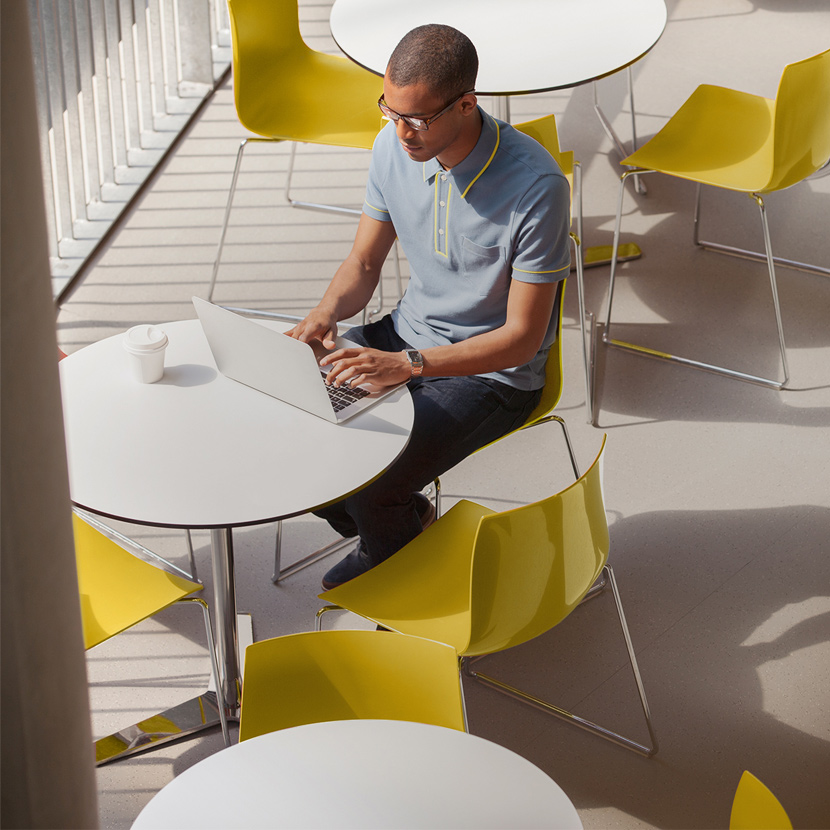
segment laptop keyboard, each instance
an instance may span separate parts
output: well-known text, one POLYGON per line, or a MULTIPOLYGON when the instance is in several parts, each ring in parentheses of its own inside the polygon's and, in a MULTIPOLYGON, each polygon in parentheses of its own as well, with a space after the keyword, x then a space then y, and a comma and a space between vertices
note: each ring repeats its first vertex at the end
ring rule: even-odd
MULTIPOLYGON (((370 394, 367 390, 360 388, 352 388, 344 386, 337 387, 326 385, 327 392, 335 412, 339 412, 351 404, 370 394)), ((323 376, 325 379, 325 372, 323 376)))

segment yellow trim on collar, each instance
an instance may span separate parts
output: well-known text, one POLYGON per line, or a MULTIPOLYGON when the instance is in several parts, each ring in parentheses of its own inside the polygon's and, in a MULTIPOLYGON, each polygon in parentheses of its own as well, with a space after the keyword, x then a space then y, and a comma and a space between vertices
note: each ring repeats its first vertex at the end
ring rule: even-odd
POLYGON ((494 148, 490 156, 485 164, 479 172, 466 188, 462 194, 462 198, 466 196, 468 192, 473 185, 489 166, 493 159, 498 149, 500 142, 500 128, 498 122, 494 121, 496 129, 496 140, 494 148))

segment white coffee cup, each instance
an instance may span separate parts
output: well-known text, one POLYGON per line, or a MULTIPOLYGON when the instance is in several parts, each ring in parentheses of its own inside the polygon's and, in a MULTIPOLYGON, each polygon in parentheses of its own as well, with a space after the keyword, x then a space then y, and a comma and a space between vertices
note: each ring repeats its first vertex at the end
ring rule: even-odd
POLYGON ((134 377, 141 383, 154 383, 163 378, 165 350, 168 343, 168 336, 157 326, 144 324, 133 327, 124 334, 124 348, 131 356, 134 377))

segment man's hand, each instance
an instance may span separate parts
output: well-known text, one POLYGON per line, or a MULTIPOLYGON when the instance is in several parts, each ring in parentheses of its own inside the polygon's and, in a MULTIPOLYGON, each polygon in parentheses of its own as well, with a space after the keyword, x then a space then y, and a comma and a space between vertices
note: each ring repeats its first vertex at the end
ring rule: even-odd
POLYGON ((286 332, 289 337, 308 343, 314 340, 321 340, 326 349, 335 349, 335 338, 337 334, 337 318, 333 313, 317 307, 310 312, 305 319, 286 332))
POLYGON ((407 381, 411 376, 411 366, 404 352, 389 352, 363 347, 355 347, 336 350, 322 359, 320 366, 330 367, 326 382, 337 387, 345 384, 354 386, 366 383, 381 387, 394 385, 407 381))

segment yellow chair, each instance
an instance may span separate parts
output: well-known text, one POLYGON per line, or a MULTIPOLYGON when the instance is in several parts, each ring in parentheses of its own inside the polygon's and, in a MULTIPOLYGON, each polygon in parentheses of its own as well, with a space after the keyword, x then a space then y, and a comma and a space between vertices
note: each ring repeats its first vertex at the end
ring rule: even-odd
MULTIPOLYGON (((172 566, 143 547, 90 518, 83 519, 75 513, 73 521, 84 643, 87 650, 177 602, 194 602, 202 609, 214 682, 218 689, 218 671, 208 607, 202 598, 190 596, 204 586, 169 570, 172 566)), ((230 741, 224 708, 218 705, 215 692, 206 692, 191 705, 184 704, 152 717, 96 742, 96 763, 100 765, 161 743, 180 738, 203 727, 218 713, 226 746, 230 741)))
MULTIPOLYGON (((475 451, 480 452, 516 432, 551 422, 557 423, 562 430, 575 478, 579 478, 579 470, 565 421, 553 412, 561 397, 563 385, 562 350, 561 336, 564 294, 567 280, 562 280, 559 285, 554 313, 558 315, 557 336, 549 351, 545 366, 545 383, 539 403, 523 425, 475 451)), ((434 480, 432 488, 436 510, 436 518, 440 517, 442 512, 441 501, 442 487, 440 477, 434 480)), ((335 544, 345 544, 344 540, 338 540, 335 544)))
MULTIPOLYGON (((554 115, 549 115, 536 120, 515 125, 516 129, 535 139, 554 157, 568 180, 571 190, 572 217, 576 203, 575 214, 577 233, 569 233, 575 249, 578 301, 578 311, 580 318, 585 376, 586 408, 589 424, 593 419, 593 396, 590 366, 593 362, 586 340, 583 270, 581 239, 582 226, 580 165, 574 158, 572 151, 561 152, 554 115)), ((561 397, 564 382, 562 362, 562 327, 563 309, 566 280, 561 280, 553 312, 558 315, 556 338, 549 351, 545 368, 545 383, 539 403, 522 426, 513 432, 550 422, 556 422, 562 428, 575 478, 579 478, 579 471, 565 422, 561 417, 552 414, 561 397)), ((434 481, 436 516, 441 516, 441 478, 434 481)), ((508 433, 497 440, 502 440, 512 433, 508 433)), ((492 442, 478 452, 497 442, 492 442)))
MULTIPOLYGON (((592 372, 593 358, 590 345, 590 338, 586 338, 585 320, 586 316, 583 270, 582 229, 581 164, 574 159, 573 151, 564 151, 560 149, 558 133, 554 115, 549 115, 538 119, 514 125, 517 130, 533 138, 543 146, 557 162, 568 181, 571 191, 571 222, 576 224, 576 231, 569 234, 574 245, 575 265, 577 280, 578 308, 583 356, 586 409, 589 423, 593 422, 593 409, 592 372)), ((530 421, 536 421, 555 407, 561 394, 561 346, 558 346, 560 353, 558 358, 560 375, 554 401, 550 402, 555 393, 547 391, 551 380, 555 379, 548 375, 543 400, 531 417, 530 421)), ((557 342, 561 334, 561 316, 560 326, 557 336, 557 342)), ((562 298, 560 295, 560 314, 562 298)))
POLYGON ((318 611, 318 628, 326 611, 345 608, 391 630, 451 644, 462 659, 485 655, 525 643, 561 623, 588 595, 602 573, 611 587, 652 745, 632 740, 470 668, 468 659, 463 662, 470 675, 509 695, 523 699, 562 719, 643 755, 651 756, 658 750, 649 709, 614 575, 608 563, 609 535, 601 484, 605 440, 590 470, 562 492, 532 504, 499 513, 467 500, 462 500, 402 550, 369 571, 319 596, 331 604, 318 611))
POLYGON ((240 721, 240 741, 280 729, 323 721, 357 719, 384 719, 416 721, 466 731, 463 696, 455 651, 445 644, 389 632, 358 630, 308 632, 280 637, 252 644, 246 649, 240 721))
POLYGON ((780 390, 788 382, 789 372, 775 274, 775 263, 830 276, 830 269, 773 257, 763 195, 795 185, 824 166, 830 157, 830 50, 784 68, 775 100, 711 85, 700 85, 680 109, 652 139, 620 163, 634 166, 621 175, 603 341, 610 346, 686 365, 780 390), (681 357, 612 338, 609 333, 625 183, 630 175, 659 172, 698 183, 694 225, 694 243, 706 249, 767 262, 784 376, 780 381, 681 357), (757 253, 699 239, 700 195, 703 184, 746 193, 759 206, 766 253, 757 253))
MULTIPOLYGON (((382 92, 382 79, 341 56, 330 55, 308 48, 300 34, 297 0, 228 0, 232 40, 232 59, 235 103, 238 117, 244 127, 262 137, 243 140, 238 152, 208 295, 212 299, 244 150, 250 142, 293 141, 354 148, 370 149, 383 123, 376 103, 382 92)), ((297 201, 289 196, 296 144, 292 148, 285 193, 292 206, 359 216, 360 209, 297 201)))
POLYGON ((787 814, 773 793, 756 777, 748 771, 744 771, 741 778, 734 797, 730 820, 730 830, 792 830, 792 824, 787 814))

